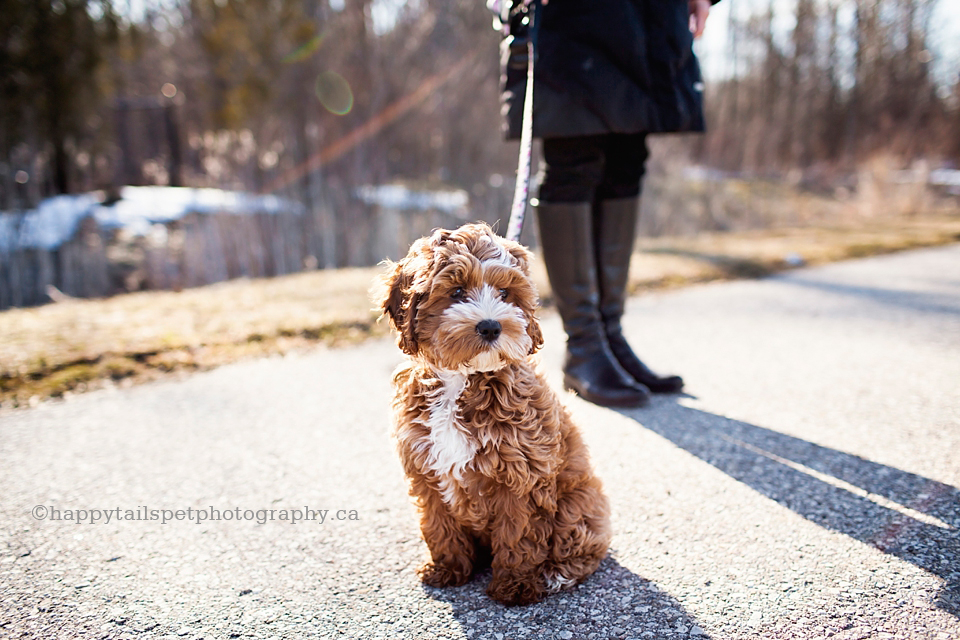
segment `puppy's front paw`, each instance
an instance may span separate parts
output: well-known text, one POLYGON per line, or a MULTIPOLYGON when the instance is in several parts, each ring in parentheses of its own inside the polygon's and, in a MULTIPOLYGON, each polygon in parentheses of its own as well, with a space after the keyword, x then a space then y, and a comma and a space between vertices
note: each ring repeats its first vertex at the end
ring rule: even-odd
POLYGON ((469 580, 471 573, 471 568, 465 564, 456 565, 444 563, 428 562, 418 570, 419 577, 424 584, 434 587, 443 587, 460 586, 464 584, 469 580))
POLYGON ((538 580, 526 580, 513 577, 507 577, 499 579, 495 578, 487 589, 487 593, 490 597, 507 606, 512 606, 532 604, 540 601, 545 593, 538 580))

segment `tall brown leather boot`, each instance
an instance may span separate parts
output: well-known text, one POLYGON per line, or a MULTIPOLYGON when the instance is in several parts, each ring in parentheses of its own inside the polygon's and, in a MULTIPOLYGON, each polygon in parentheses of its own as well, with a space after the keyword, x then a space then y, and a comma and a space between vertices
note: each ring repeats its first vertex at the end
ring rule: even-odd
POLYGON ((599 296, 596 263, 592 238, 591 205, 587 203, 541 203, 538 207, 538 220, 542 254, 546 263, 552 291, 568 337, 566 355, 563 367, 565 388, 575 391, 586 400, 604 406, 629 407, 642 406, 650 400, 647 389, 633 380, 618 363, 607 343, 599 309, 599 296))
POLYGON ((635 354, 623 335, 621 321, 624 310, 630 263, 635 236, 639 205, 639 198, 632 197, 599 201, 594 209, 593 224, 594 249, 596 254, 600 299, 599 307, 608 344, 617 361, 632 378, 655 393, 677 393, 683 389, 683 379, 677 375, 660 376, 649 369, 635 354))

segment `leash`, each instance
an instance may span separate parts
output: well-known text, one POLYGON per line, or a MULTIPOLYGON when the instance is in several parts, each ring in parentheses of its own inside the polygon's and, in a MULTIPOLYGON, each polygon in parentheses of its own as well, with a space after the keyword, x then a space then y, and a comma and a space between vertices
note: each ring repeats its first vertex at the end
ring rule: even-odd
POLYGON ((533 146, 533 96, 534 74, 534 42, 537 32, 537 0, 533 0, 526 3, 528 19, 527 66, 527 76, 523 112, 516 186, 505 236, 508 240, 519 242, 527 207, 529 193, 531 165, 533 146))

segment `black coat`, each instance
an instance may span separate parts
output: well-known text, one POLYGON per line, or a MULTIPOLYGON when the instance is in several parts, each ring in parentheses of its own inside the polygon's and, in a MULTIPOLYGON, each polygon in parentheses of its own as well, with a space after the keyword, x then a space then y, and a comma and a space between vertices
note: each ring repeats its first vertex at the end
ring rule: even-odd
MULTIPOLYGON (((546 6, 537 6, 539 29, 536 39, 534 98, 534 136, 541 138, 616 133, 704 131, 702 104, 703 83, 697 60, 693 53, 687 0, 550 0, 546 6)), ((505 134, 512 139, 520 136, 527 68, 526 49, 528 30, 521 22, 521 13, 506 22, 506 34, 501 47, 501 97, 505 134)))

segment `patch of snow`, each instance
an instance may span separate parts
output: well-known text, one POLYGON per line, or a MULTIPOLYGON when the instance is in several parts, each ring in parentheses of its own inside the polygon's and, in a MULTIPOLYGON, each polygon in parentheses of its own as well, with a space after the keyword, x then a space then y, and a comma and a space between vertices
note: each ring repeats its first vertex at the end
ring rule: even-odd
POLYGON ((40 248, 48 250, 58 247, 74 234, 81 220, 90 215, 99 204, 98 200, 89 194, 63 195, 49 198, 41 202, 37 209, 18 214, 0 213, 0 248, 40 248))
POLYGON ((681 174, 684 180, 695 182, 723 182, 734 176, 729 172, 727 172, 702 165, 692 165, 683 168, 681 174))
POLYGON ((148 187, 122 187, 119 200, 111 205, 104 205, 92 194, 68 195, 58 196, 42 201, 37 209, 21 213, 0 213, 0 249, 29 248, 55 249, 71 238, 84 217, 92 215, 102 229, 123 229, 134 235, 147 235, 154 224, 171 222, 191 213, 205 214, 222 213, 238 215, 291 213, 299 215, 305 210, 301 204, 271 195, 260 195, 209 188, 148 187))
POLYGON ((448 191, 414 191, 402 185, 387 185, 373 186, 369 185, 358 188, 356 192, 358 197, 364 202, 390 209, 405 210, 437 210, 453 214, 462 214, 469 202, 469 197, 466 191, 462 190, 448 191))
POLYGON ((930 184, 941 186, 945 186, 960 187, 960 170, 946 169, 939 169, 931 172, 929 178, 930 184))

